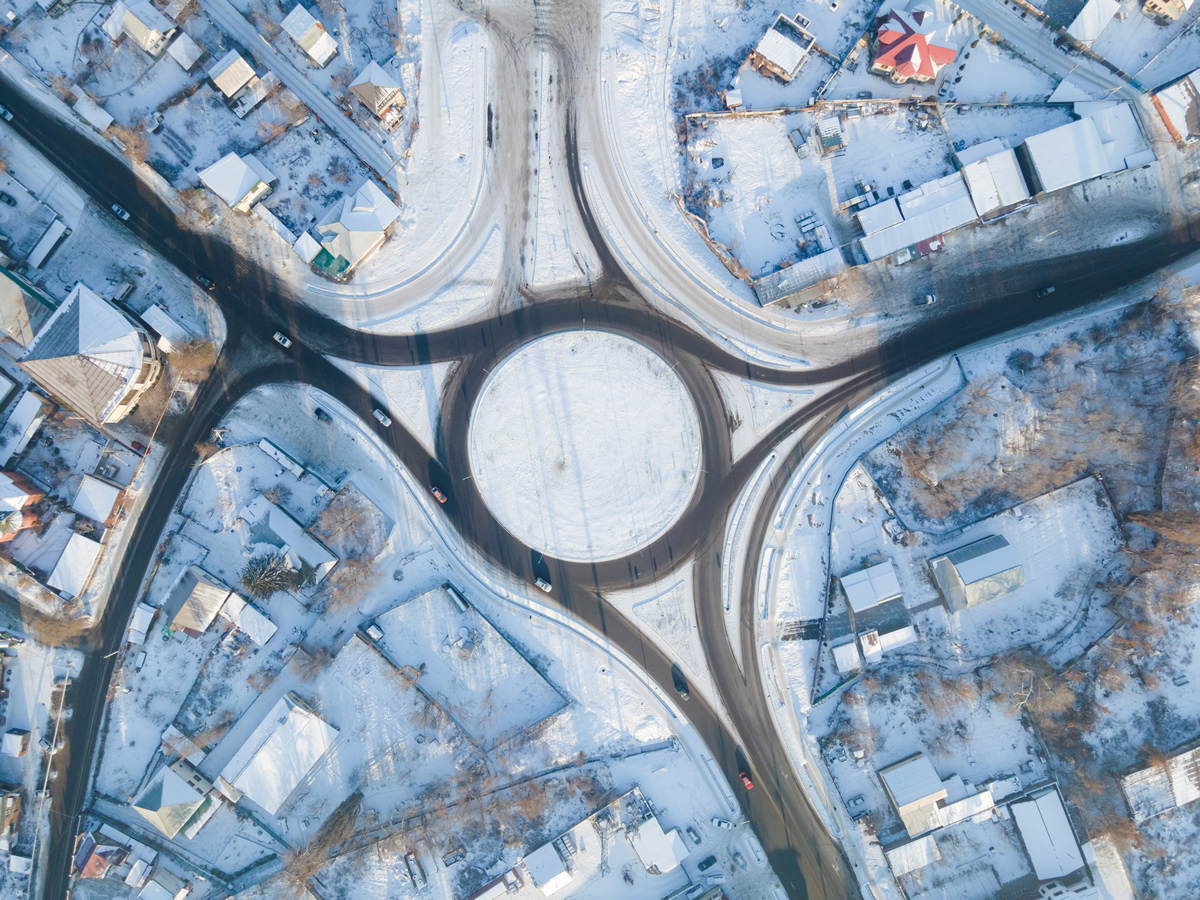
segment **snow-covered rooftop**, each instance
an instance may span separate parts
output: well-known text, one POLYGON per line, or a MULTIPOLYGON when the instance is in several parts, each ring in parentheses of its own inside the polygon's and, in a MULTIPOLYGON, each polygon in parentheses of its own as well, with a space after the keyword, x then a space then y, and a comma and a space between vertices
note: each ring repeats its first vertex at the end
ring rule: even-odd
POLYGON ((0 741, 0 753, 6 756, 16 758, 24 754, 28 748, 29 734, 27 730, 13 728, 6 731, 0 741))
POLYGON ((856 612, 860 612, 902 595, 894 564, 890 558, 884 562, 841 577, 840 581, 852 609, 856 612))
POLYGON ((689 854, 689 849, 681 836, 678 828, 664 832, 656 816, 652 816, 639 824, 635 832, 629 834, 629 839, 644 867, 649 871, 664 874, 678 867, 689 854))
POLYGON ((52 588, 71 597, 78 597, 86 587, 101 551, 101 543, 77 533, 72 533, 55 567, 47 579, 47 584, 52 588))
POLYGON ((899 876, 917 870, 940 860, 941 856, 933 835, 930 834, 886 851, 887 860, 895 876, 899 876))
POLYGON ((946 798, 948 792, 931 763, 923 754, 919 753, 879 771, 880 776, 909 834, 915 835, 940 825, 937 816, 937 802, 946 798))
POLYGON ((204 633, 212 623, 225 601, 231 594, 231 590, 197 566, 190 566, 181 578, 175 593, 176 597, 183 593, 184 598, 180 609, 171 622, 171 628, 196 637, 204 633))
POLYGON ((1015 151, 1005 148, 992 154, 965 164, 963 168, 963 174, 977 212, 981 216, 998 209, 1016 204, 1031 198, 1020 169, 1015 151))
POLYGON ((207 72, 209 77, 222 92, 226 98, 231 98, 255 76, 253 69, 241 56, 236 50, 231 50, 207 72))
POLYGON ((307 54, 318 66, 323 66, 338 53, 338 46, 321 23, 317 21, 303 5, 298 4, 280 23, 283 29, 307 54))
POLYGON ((185 344, 195 336, 178 322, 162 307, 157 304, 151 304, 147 309, 140 313, 142 320, 161 336, 158 343, 160 348, 170 352, 175 346, 185 344))
POLYGON ((760 304, 764 306, 778 301, 836 275, 845 270, 847 266, 840 249, 835 247, 829 250, 804 259, 757 279, 753 285, 760 304))
POLYGON ((198 173, 202 182, 231 208, 246 211, 269 187, 277 178, 250 153, 243 158, 232 152, 198 173))
POLYGON ((855 670, 861 665, 861 658, 856 644, 852 641, 832 648, 835 664, 839 673, 846 674, 855 670))
POLYGON ((343 197, 329 210, 315 228, 323 248, 335 259, 344 259, 352 268, 384 241, 386 229, 399 217, 400 210, 372 180, 368 179, 351 195, 343 197))
POLYGON ((271 815, 276 815, 288 797, 308 772, 333 744, 339 731, 299 704, 290 695, 279 700, 221 772, 222 776, 271 815))
POLYGON ((972 222, 978 217, 961 173, 953 173, 925 183, 895 199, 904 217, 903 221, 868 234, 860 240, 860 246, 870 260, 879 259, 922 241, 972 222))
POLYGON ((1200 68, 1166 88, 1152 95, 1152 100, 1173 138, 1179 143, 1192 143, 1200 138, 1200 68))
POLYGON ((71 509, 102 524, 106 523, 122 492, 122 487, 109 481, 90 474, 85 474, 82 478, 79 488, 71 505, 71 509))
POLYGON ((204 802, 204 795, 193 787, 170 767, 163 766, 144 789, 131 801, 131 806, 168 838, 174 838, 204 802))
POLYGON ((86 121, 99 131, 103 132, 113 123, 114 118, 88 96, 80 92, 73 106, 74 110, 86 121))
POLYGON ((0 432, 0 465, 7 464, 11 457, 23 451, 36 432, 47 413, 48 405, 42 396, 31 391, 27 391, 16 404, 5 423, 5 427, 0 432))
POLYGON ((1157 764, 1146 767, 1123 778, 1121 783, 1134 821, 1138 823, 1169 810, 1200 799, 1200 747, 1176 755, 1165 765, 1157 764))
POLYGON ((135 608, 128 632, 128 639, 131 644, 141 644, 145 643, 147 633, 156 612, 155 608, 141 601, 135 608))
POLYGON ((1040 183, 1037 187, 1039 192, 1053 192, 1109 173, 1113 170, 1095 123, 1089 118, 1084 118, 1027 138, 1022 145, 1040 183))
POLYGON ((1021 562, 1015 550, 1002 535, 992 535, 945 554, 945 558, 953 564, 963 582, 969 585, 1020 566, 1021 562))
POLYGON ((1101 33, 1119 10, 1119 0, 1088 0, 1076 17, 1066 29, 1068 33, 1078 41, 1086 45, 1092 44, 1099 38, 1101 33))
POLYGON ((168 48, 167 52, 185 71, 189 71, 203 55, 205 51, 187 34, 181 32, 168 48))
POLYGON ((524 862, 533 883, 545 896, 549 896, 571 883, 572 878, 556 848, 550 842, 533 851, 524 858, 524 862))
POLYGON ((784 14, 780 14, 753 51, 779 72, 789 81, 799 71, 815 40, 784 14))
POLYGON ((1029 800, 1012 803, 1010 809, 1038 879, 1049 879, 1067 875, 1081 868, 1084 863, 1079 846, 1068 819, 1061 797, 1056 788, 1051 788, 1037 797, 1029 800))
POLYGON ((260 494, 242 510, 241 517, 249 524, 263 526, 279 539, 279 548, 297 571, 306 566, 313 568, 315 580, 319 583, 337 563, 339 559, 308 532, 285 511, 260 494))
POLYGON ((903 221, 904 217, 896 200, 890 197, 876 204, 859 210, 854 214, 864 234, 870 234, 899 223, 903 221))
POLYGON ((396 78, 388 73, 375 62, 370 62, 350 85, 350 90, 374 113, 379 116, 398 99, 402 106, 404 99, 396 78))
POLYGON ((256 644, 263 647, 278 629, 268 616, 236 594, 229 594, 220 611, 220 615, 230 620, 256 644))

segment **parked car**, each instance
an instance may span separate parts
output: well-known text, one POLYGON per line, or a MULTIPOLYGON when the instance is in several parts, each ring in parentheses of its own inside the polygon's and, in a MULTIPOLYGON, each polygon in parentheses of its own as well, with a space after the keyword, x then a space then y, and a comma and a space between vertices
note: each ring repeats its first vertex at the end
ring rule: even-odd
POLYGON ((534 582, 536 587, 547 593, 552 592, 552 586, 550 582, 540 577, 536 577, 534 582))
POLYGON ((1047 296, 1055 292, 1056 288, 1053 286, 1047 286, 1037 291, 1036 295, 1039 299, 1047 296))
POLYGON ((292 341, 280 332, 274 332, 273 339, 285 349, 289 349, 292 345, 292 341))
POLYGON ((689 837, 695 845, 699 845, 701 841, 699 834, 693 826, 687 826, 685 830, 689 837))
POLYGON ((0 191, 0 201, 11 207, 16 207, 17 204, 15 198, 6 192, 0 191))
POLYGON ((857 94, 857 99, 864 100, 869 100, 873 98, 872 92, 868 91, 859 91, 857 94))
POLYGON ((711 820, 714 827, 726 830, 732 830, 733 825, 730 821, 717 817, 715 817, 711 820))
POLYGON ((446 503, 448 498, 437 486, 431 486, 430 490, 433 496, 442 504, 446 503))
POLYGON ((0 117, 6 121, 12 121, 13 117, 11 112, 10 112, 4 107, 0 105, 0 117))
POLYGON ((747 863, 743 854, 739 851, 735 850, 732 855, 735 863, 743 870, 747 869, 747 863))
POLYGON ((751 790, 754 786, 752 781, 746 771, 741 771, 739 774, 740 779, 747 790, 751 790))
POLYGON ((706 871, 717 863, 717 860, 715 856, 710 855, 698 863, 698 868, 701 872, 706 871))
POLYGON ((381 410, 377 408, 374 408, 372 414, 384 427, 390 427, 392 423, 391 418, 381 410))
POLYGON ((316 407, 314 411, 315 418, 319 421, 326 424, 331 424, 333 420, 331 416, 326 411, 319 407, 316 407))
POLYGON ((726 875, 721 872, 715 872, 708 875, 707 878, 708 883, 713 884, 722 884, 726 879, 726 875))
POLYGON ((934 304, 937 300, 936 296, 932 294, 928 294, 915 298, 912 302, 913 307, 921 307, 934 304))
POLYGON ((215 284, 209 277, 202 273, 198 273, 196 277, 196 281, 209 292, 212 292, 215 288, 215 284))
POLYGON ((688 700, 690 696, 689 687, 685 677, 676 669, 673 673, 673 681, 675 690, 683 700, 688 700))
POLYGON ((114 214, 123 221, 129 221, 130 217, 130 213, 120 206, 116 204, 112 204, 111 209, 114 214))

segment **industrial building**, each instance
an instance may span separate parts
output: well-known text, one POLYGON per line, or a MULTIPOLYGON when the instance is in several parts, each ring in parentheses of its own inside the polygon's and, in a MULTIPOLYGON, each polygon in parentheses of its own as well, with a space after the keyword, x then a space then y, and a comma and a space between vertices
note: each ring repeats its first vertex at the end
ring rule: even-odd
POLYGON ((1081 869, 1084 863, 1079 843, 1070 824, 1062 798, 1055 785, 1030 795, 1026 800, 1011 803, 1009 807, 1038 880, 1046 880, 1063 877, 1081 869))
POLYGON ((1015 550, 1002 535, 993 535, 976 541, 930 561, 936 583, 950 611, 956 612, 1010 593, 1024 585, 1024 570, 1015 550))
POLYGON ((1016 209, 1033 204, 1032 197, 1023 177, 1015 151, 1007 147, 997 138, 959 151, 957 155, 976 213, 985 221, 1002 216, 1016 209))
POLYGON ((962 173, 953 173, 918 186, 912 190, 860 210, 854 215, 865 235, 857 243, 867 260, 874 261, 897 253, 977 220, 978 215, 962 173))

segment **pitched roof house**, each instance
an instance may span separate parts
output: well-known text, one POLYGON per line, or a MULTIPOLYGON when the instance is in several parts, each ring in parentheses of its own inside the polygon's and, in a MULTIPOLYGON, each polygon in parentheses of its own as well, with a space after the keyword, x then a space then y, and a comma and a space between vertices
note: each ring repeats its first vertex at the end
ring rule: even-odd
POLYGON ((278 179, 252 153, 242 157, 232 152, 198 173, 203 184, 220 198, 232 209, 247 213, 256 201, 270 191, 270 185, 278 179))
POLYGON ((770 74, 789 83, 801 69, 815 43, 815 38, 805 29, 809 21, 798 15, 795 20, 780 14, 751 53, 750 64, 764 74, 770 74))
POLYGON ((30 344, 19 365, 39 384, 63 403, 96 425, 118 422, 131 412, 144 392, 157 380, 162 368, 160 357, 147 332, 114 306, 80 282, 30 344))
POLYGON ((244 60, 236 50, 231 50, 209 70, 208 76, 218 88, 226 98, 232 98, 255 77, 255 73, 251 66, 244 60))
POLYGON ((166 47, 169 40, 177 30, 176 26, 158 11, 148 0, 127 4, 122 0, 117 0, 102 27, 105 32, 115 42, 122 34, 126 35, 148 54, 157 57, 166 47))
POLYGON ((131 806, 168 838, 174 838, 205 803, 206 795, 190 783, 188 779, 177 771, 178 763, 160 769, 145 788, 131 801, 131 806))
POLYGON ((1024 570, 1016 551, 1003 536, 993 535, 976 541, 930 561, 935 580, 951 612, 956 612, 1014 591, 1024 585, 1024 570))
POLYGON ((375 62, 371 62, 350 85, 350 89, 358 98, 365 105, 378 117, 382 118, 387 109, 393 105, 404 106, 406 102, 394 77, 388 74, 375 62))
POLYGON ((400 213, 399 209, 372 180, 367 180, 358 190, 335 203, 314 229, 322 248, 313 262, 318 269, 335 277, 343 277, 383 242, 400 213))
POLYGON ((317 66, 324 67, 338 52, 337 44, 322 25, 303 5, 298 4, 280 23, 283 29, 317 66))
POLYGON ((908 81, 931 82, 943 67, 951 63, 956 55, 956 49, 933 44, 931 39, 936 25, 932 11, 922 3, 914 3, 906 10, 892 9, 877 21, 876 32, 872 47, 872 72, 889 77, 895 83, 902 84, 908 81))

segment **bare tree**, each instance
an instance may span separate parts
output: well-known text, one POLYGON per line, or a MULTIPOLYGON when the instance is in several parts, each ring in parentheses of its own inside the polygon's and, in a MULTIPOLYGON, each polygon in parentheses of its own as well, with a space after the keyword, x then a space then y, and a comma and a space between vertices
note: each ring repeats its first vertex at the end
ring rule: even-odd
POLYGON ((203 441, 196 443, 194 448, 198 455, 198 464, 202 464, 214 455, 221 449, 220 445, 212 441, 203 441))
POLYGON ((302 648, 295 655, 290 664, 297 676, 304 681, 309 682, 318 677, 333 661, 334 655, 330 649, 322 647, 310 651, 302 648))
POLYGON ((290 900, 298 900, 309 893, 309 884, 330 861, 335 850, 353 836, 362 799, 362 792, 356 791, 344 800, 326 820, 310 841, 301 848, 291 849, 284 854, 282 874, 290 900))
POLYGON ((280 591, 294 588, 297 584, 297 574, 285 557, 276 553, 269 553, 250 560, 240 576, 240 582, 249 594, 256 599, 267 599, 280 591))
POLYGON ((149 151, 149 146, 144 126, 139 124, 131 128, 117 125, 113 125, 113 134, 123 143, 126 156, 136 163, 144 163, 149 151))
POLYGON ((82 637, 86 629, 80 620, 71 618, 36 615, 30 622, 30 629, 38 642, 47 646, 60 646, 66 644, 72 644, 82 637))
POLYGON ((373 561, 359 555, 351 555, 340 562, 324 580, 322 587, 328 608, 338 608, 356 601, 373 588, 380 578, 380 574, 374 566, 373 561))
POLYGON ((1200 513, 1193 510, 1185 510, 1171 511, 1161 510, 1159 511, 1138 511, 1129 513, 1127 518, 1173 540, 1192 546, 1200 545, 1200 513))
POLYGON ((217 361, 218 353, 216 347, 211 341, 195 338, 179 346, 169 358, 171 367, 186 381, 197 382, 205 379, 217 361))

